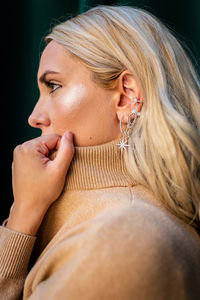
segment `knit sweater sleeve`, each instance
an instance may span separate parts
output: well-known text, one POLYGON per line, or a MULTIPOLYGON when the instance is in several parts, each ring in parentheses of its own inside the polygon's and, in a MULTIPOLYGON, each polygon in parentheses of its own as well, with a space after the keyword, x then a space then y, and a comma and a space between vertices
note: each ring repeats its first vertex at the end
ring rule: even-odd
POLYGON ((34 243, 35 243, 36 237, 21 233, 10 229, 4 226, 7 222, 5 220, 0 229, 0 299, 7 300, 15 300, 20 299, 24 284, 27 274, 27 270, 30 257, 34 243))

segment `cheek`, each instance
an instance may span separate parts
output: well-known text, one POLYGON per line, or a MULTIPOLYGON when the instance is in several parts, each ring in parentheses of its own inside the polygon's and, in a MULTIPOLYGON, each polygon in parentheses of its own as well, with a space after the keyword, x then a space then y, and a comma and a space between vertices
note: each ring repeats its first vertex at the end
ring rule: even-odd
POLYGON ((66 90, 63 89, 62 93, 59 93, 59 96, 54 99, 53 98, 52 117, 52 121, 56 127, 56 123, 59 124, 63 125, 74 120, 78 121, 77 120, 78 117, 80 121, 83 116, 83 119, 87 110, 88 105, 89 97, 90 99, 88 90, 85 86, 81 85, 78 85, 66 90))
POLYGON ((82 85, 76 85, 78 86, 74 86, 67 91, 63 91, 63 93, 61 97, 59 102, 63 109, 67 110, 71 110, 71 111, 79 109, 86 101, 88 97, 88 92, 87 88, 82 85))

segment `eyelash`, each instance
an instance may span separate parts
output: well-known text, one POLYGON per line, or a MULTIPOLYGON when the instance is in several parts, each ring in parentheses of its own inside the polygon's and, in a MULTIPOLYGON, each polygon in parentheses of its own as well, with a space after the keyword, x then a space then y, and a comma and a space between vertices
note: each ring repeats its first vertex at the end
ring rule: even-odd
POLYGON ((54 93, 55 91, 61 87, 61 85, 59 85, 53 82, 49 81, 45 81, 45 85, 53 90, 50 91, 50 93, 54 93), (56 88, 52 88, 55 86, 56 86, 56 88))

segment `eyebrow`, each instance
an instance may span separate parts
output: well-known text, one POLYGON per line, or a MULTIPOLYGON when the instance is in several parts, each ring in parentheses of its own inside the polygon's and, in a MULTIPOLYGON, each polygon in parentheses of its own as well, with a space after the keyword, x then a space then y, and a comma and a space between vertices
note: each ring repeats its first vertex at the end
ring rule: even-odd
POLYGON ((46 71, 40 76, 39 81, 41 83, 45 83, 46 81, 46 76, 49 74, 59 74, 59 72, 48 70, 46 71))

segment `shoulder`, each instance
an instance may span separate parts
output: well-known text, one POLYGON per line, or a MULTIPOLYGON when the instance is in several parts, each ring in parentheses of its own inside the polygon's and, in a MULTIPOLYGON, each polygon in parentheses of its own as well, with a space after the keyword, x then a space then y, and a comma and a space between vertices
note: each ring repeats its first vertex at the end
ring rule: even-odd
MULTIPOLYGON (((191 248, 195 249, 200 251, 200 238, 194 235, 192 231, 188 230, 187 226, 184 226, 179 222, 169 213, 167 213, 163 210, 142 199, 135 199, 131 204, 106 213, 99 217, 99 222, 100 220, 104 226, 99 227, 96 234, 101 234, 101 237, 105 236, 109 240, 113 240, 117 239, 116 242, 123 239, 125 248, 127 242, 131 243, 135 246, 141 247, 149 246, 154 247, 155 250, 160 248, 173 250, 174 254, 182 246, 182 252, 188 253, 191 252, 191 248)), ((194 255, 194 252, 190 253, 194 255)))
POLYGON ((187 226, 184 227, 179 221, 169 213, 155 205, 156 200, 152 198, 151 193, 142 188, 132 191, 133 197, 131 202, 106 210, 96 217, 80 224, 69 230, 65 231, 65 225, 60 232, 63 245, 68 245, 70 241, 67 236, 73 236, 72 242, 78 242, 84 241, 84 243, 98 249, 103 248, 111 251, 111 255, 113 255, 113 245, 115 245, 119 256, 124 254, 128 251, 133 250, 131 258, 141 255, 141 253, 145 253, 146 257, 151 254, 163 256, 170 260, 176 259, 177 255, 188 261, 195 257, 199 259, 200 251, 200 237, 195 236, 193 231, 188 230, 187 226), (146 249, 152 250, 147 252, 146 249))
POLYGON ((106 255, 102 257, 101 262, 105 264, 103 268, 107 265, 108 270, 116 270, 117 265, 120 269, 121 280, 125 279, 130 289, 134 287, 135 291, 138 291, 140 296, 144 292, 137 290, 142 286, 146 288, 146 298, 150 292, 155 296, 160 294, 160 299, 165 299, 164 294, 167 295, 166 299, 173 299, 174 295, 179 299, 185 299, 184 293, 189 293, 189 299, 200 292, 200 245, 191 233, 183 227, 172 217, 153 205, 142 200, 139 201, 135 200, 132 205, 108 214, 104 221, 104 227, 98 230, 95 249, 106 255), (172 284, 176 282, 175 286, 172 284))
POLYGON ((144 247, 148 246, 153 248, 158 251, 168 251, 175 256, 179 253, 179 257, 182 255, 186 255, 199 258, 200 252, 200 237, 193 228, 177 218, 165 209, 157 204, 155 199, 153 199, 152 194, 144 189, 145 193, 140 194, 134 193, 131 204, 120 208, 119 210, 113 211, 107 214, 107 218, 104 219, 107 232, 111 235, 111 234, 115 235, 117 230, 118 238, 125 239, 128 237, 128 241, 133 243, 134 247, 139 246, 144 247))
POLYGON ((40 268, 44 263, 45 271, 40 279, 35 281, 45 282, 41 287, 49 287, 48 283, 56 282, 55 299, 61 297, 67 293, 69 299, 145 299, 153 300, 158 299, 194 299, 200 292, 200 261, 199 256, 200 252, 190 236, 186 236, 189 242, 185 242, 184 233, 175 222, 154 206, 140 199, 135 199, 132 204, 122 206, 105 212, 93 219, 78 225, 68 231, 64 231, 55 244, 44 256, 35 270, 41 277, 40 268))

